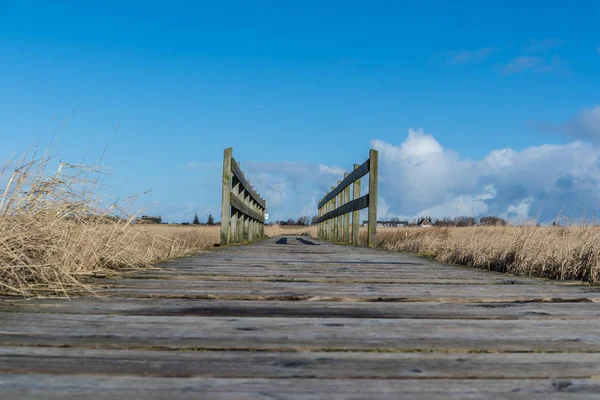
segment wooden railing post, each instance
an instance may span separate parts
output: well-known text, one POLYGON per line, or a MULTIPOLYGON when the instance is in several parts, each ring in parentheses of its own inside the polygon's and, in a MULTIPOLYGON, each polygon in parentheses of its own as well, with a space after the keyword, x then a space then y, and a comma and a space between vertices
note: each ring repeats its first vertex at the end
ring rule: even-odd
POLYGON ((229 242, 229 234, 231 210, 230 205, 230 194, 232 178, 231 161, 232 163, 232 147, 224 149, 223 169, 222 186, 222 201, 220 237, 220 245, 227 245, 229 242))
MULTIPOLYGON (((341 237, 343 233, 342 228, 342 216, 338 216, 336 219, 336 230, 335 241, 338 242, 342 242, 341 237)), ((343 205, 342 200, 342 192, 341 192, 336 196, 337 198, 337 203, 338 207, 342 206, 343 205)), ((338 187, 341 183, 341 181, 338 181, 337 183, 338 187)))
POLYGON ((375 150, 370 150, 369 184, 369 196, 368 219, 368 231, 367 246, 372 247, 376 247, 377 245, 376 233, 377 219, 377 200, 378 178, 378 152, 375 150))
MULTIPOLYGON (((360 211, 352 211, 352 238, 351 242, 355 245, 359 245, 360 216, 360 211)), ((353 182, 353 199, 358 199, 360 196, 360 179, 358 179, 353 182)), ((354 164, 354 171, 360 166, 358 164, 354 164)))
MULTIPOLYGON (((333 218, 332 221, 331 239, 329 240, 336 241, 337 239, 337 218, 333 218)), ((331 209, 335 210, 337 206, 337 196, 336 196, 332 198, 331 209)), ((334 187, 332 187, 333 191, 334 187)))
MULTIPOLYGON (((243 243, 244 241, 244 222, 245 218, 247 218, 244 214, 240 213, 240 214, 237 221, 237 242, 239 243, 243 243)), ((241 200, 242 199, 243 199, 245 195, 245 191, 242 189, 240 193, 241 200)))
MULTIPOLYGON (((344 216, 344 223, 343 230, 344 234, 343 241, 346 243, 351 243, 350 230, 350 213, 346 213, 344 216)), ((344 196, 344 204, 346 204, 350 202, 350 185, 349 185, 343 190, 344 196)), ((345 172, 344 177, 345 178, 350 174, 346 173, 345 172)))
MULTIPOLYGON (((320 222, 319 225, 319 233, 320 237, 319 237, 322 241, 324 238, 324 227, 325 223, 324 222, 320 222)), ((321 216, 325 214, 324 213, 325 207, 324 206, 320 208, 320 214, 321 216)))
MULTIPOLYGON (((238 218, 240 217, 240 213, 234 209, 232 212, 230 227, 230 234, 229 243, 238 243, 238 235, 237 231, 238 223, 238 218)), ((233 176, 233 182, 232 195, 237 197, 239 194, 240 183, 233 176)))
MULTIPOLYGON (((243 234, 244 242, 248 242, 250 240, 249 237, 250 216, 246 216, 244 217, 243 230, 243 234)), ((248 192, 244 193, 249 195, 246 197, 245 195, 244 200, 245 205, 249 205, 249 200, 250 196, 248 192)))

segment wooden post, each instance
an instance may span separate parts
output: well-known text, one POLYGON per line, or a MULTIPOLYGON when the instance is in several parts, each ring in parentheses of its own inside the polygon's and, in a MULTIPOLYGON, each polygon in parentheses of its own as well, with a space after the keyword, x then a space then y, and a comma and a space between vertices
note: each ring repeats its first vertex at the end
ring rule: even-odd
MULTIPOLYGON (((323 239, 326 240, 327 240, 327 235, 328 221, 324 221, 323 226, 323 239)), ((326 214, 328 211, 328 203, 327 201, 324 205, 323 209, 323 213, 326 214)))
MULTIPOLYGON (((249 242, 250 241, 251 242, 255 240, 256 232, 256 222, 254 219, 250 219, 249 242)), ((254 201, 251 197, 250 199, 250 209, 253 210, 254 210, 254 201)))
MULTIPOLYGON (((335 241, 336 239, 336 219, 332 217, 330 224, 330 241, 335 241)), ((336 197, 334 196, 331 200, 330 207, 330 211, 332 211, 336 209, 336 197)), ((331 187, 331 191, 332 190, 336 187, 331 187)))
MULTIPOLYGON (((237 242, 239 243, 243 243, 244 241, 244 221, 246 217, 241 213, 240 212, 238 217, 237 224, 237 242)), ((245 197, 245 191, 243 188, 239 188, 241 189, 239 193, 238 198, 243 201, 245 197)))
MULTIPOLYGON (((322 240, 323 238, 323 229, 324 223, 322 222, 318 224, 318 234, 319 234, 318 238, 322 240)), ((322 217, 324 213, 323 214, 324 207, 320 207, 322 208, 319 208, 319 217, 322 217)))
MULTIPOLYGON (((244 242, 248 242, 250 240, 249 237, 250 217, 245 215, 244 217, 243 230, 243 234, 244 242)), ((247 198, 245 195, 244 200, 244 202, 247 206, 249 203, 248 199, 251 195, 247 192, 244 193, 247 194, 247 198)))
POLYGON ((265 208, 263 208, 261 209, 261 213, 263 220, 263 221, 261 224, 260 231, 261 239, 264 238, 265 219, 265 208))
MULTIPOLYGON (((359 243, 360 215, 360 211, 352 211, 352 237, 351 241, 354 245, 358 245, 359 243)), ((353 199, 358 199, 360 196, 360 179, 353 182, 353 199)), ((359 166, 358 164, 354 164, 355 171, 359 166)))
POLYGON ((224 152, 222 186, 222 203, 221 218, 220 241, 220 245, 227 245, 229 241, 229 234, 231 210, 230 203, 230 196, 232 176, 232 147, 224 149, 224 152))
POLYGON ((376 231, 377 221, 377 199, 378 177, 378 152, 375 150, 370 150, 369 186, 369 196, 368 219, 368 230, 367 247, 377 247, 376 231))
MULTIPOLYGON (((350 230, 350 213, 346 213, 344 216, 344 236, 343 241, 346 243, 351 243, 350 230)), ((350 185, 349 185, 343 190, 344 196, 344 204, 348 203, 350 200, 350 185)), ((345 172, 344 177, 346 177, 350 174, 346 173, 345 172)))
MULTIPOLYGON (((233 209, 231 218, 230 231, 230 236, 229 243, 238 243, 238 232, 237 234, 238 220, 240 214, 238 210, 233 209)), ((236 182, 235 176, 233 178, 234 184, 231 196, 238 196, 240 185, 239 181, 236 182)))
MULTIPOLYGON (((336 218, 336 239, 334 239, 338 242, 343 242, 342 237, 343 233, 342 224, 343 217, 341 215, 337 217, 336 218)), ((336 196, 337 198, 337 206, 338 208, 342 206, 343 204, 343 192, 341 192, 336 196)), ((340 185, 342 181, 338 181, 336 187, 340 185)))

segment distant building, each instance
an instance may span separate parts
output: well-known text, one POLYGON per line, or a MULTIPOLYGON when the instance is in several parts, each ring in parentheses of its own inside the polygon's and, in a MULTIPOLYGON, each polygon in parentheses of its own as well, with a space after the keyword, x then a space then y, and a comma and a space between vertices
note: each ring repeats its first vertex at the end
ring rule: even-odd
POLYGON ((142 215, 138 220, 139 222, 144 223, 150 223, 159 224, 162 222, 162 218, 159 216, 152 216, 142 215))
MULTIPOLYGON (((408 226, 408 221, 377 221, 377 227, 404 227, 408 226)), ((368 226, 368 221, 363 221, 363 226, 368 226)))
POLYGON ((425 219, 419 224, 419 227, 425 228, 429 228, 433 227, 432 223, 429 220, 425 219))

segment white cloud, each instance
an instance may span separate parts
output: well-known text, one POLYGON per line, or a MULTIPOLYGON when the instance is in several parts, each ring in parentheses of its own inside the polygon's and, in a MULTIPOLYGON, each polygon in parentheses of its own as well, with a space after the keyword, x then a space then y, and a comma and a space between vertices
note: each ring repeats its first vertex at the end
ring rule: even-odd
POLYGON ((538 129, 542 131, 559 132, 567 135, 576 139, 587 140, 594 142, 600 141, 600 105, 595 105, 595 106, 581 110, 566 122, 553 124, 551 123, 540 123, 536 124, 538 129))
POLYGON ((591 213, 600 202, 600 149, 580 142, 575 142, 565 145, 545 145, 532 147, 519 151, 508 149, 494 150, 482 159, 474 161, 462 158, 457 154, 442 148, 433 137, 422 132, 410 130, 407 140, 397 146, 377 140, 372 141, 372 146, 380 152, 380 192, 390 206, 387 214, 407 217, 430 215, 434 217, 452 217, 460 215, 477 216, 488 214, 507 217, 518 223, 529 217, 539 218, 544 221, 553 219, 562 208, 567 209, 578 204, 581 210, 586 209, 591 213), (422 148, 437 149, 431 152, 421 152, 422 148))

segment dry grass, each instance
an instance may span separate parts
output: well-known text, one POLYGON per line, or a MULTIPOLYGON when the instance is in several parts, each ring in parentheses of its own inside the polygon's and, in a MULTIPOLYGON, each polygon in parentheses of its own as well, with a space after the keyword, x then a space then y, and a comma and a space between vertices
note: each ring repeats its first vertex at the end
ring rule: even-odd
POLYGON ((204 249, 214 243, 215 230, 181 230, 165 233, 144 225, 134 224, 135 218, 122 211, 118 205, 113 203, 103 205, 96 194, 101 175, 97 169, 93 168, 61 164, 58 173, 50 174, 46 171, 51 158, 46 156, 39 159, 24 157, 10 175, 5 189, 0 192, 0 292, 4 294, 29 295, 67 294, 73 290, 86 288, 81 282, 83 277, 98 274, 106 274, 115 269, 138 268, 166 259, 181 256, 204 249))
POLYGON ((207 249, 220 242, 220 226, 208 226, 202 225, 198 226, 190 225, 154 224, 142 225, 143 229, 156 237, 161 238, 170 242, 172 241, 172 245, 176 254, 186 254, 200 250, 207 249))
POLYGON ((486 227, 444 228, 378 228, 378 246, 390 250, 417 253, 427 256, 439 261, 470 266, 518 275, 542 277, 554 279, 573 279, 596 283, 600 283, 600 227, 486 227))

